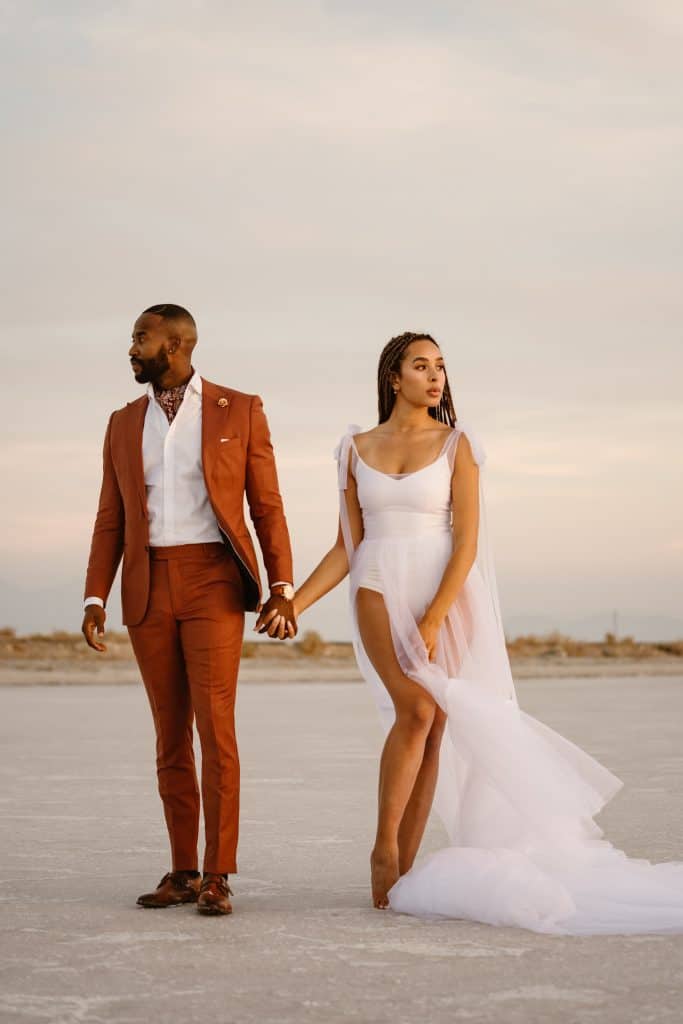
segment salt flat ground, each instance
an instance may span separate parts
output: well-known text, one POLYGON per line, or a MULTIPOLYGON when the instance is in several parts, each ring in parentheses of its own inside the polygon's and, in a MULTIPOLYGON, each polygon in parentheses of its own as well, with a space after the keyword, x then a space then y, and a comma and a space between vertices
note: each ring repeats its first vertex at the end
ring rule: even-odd
MULTIPOLYGON (((203 919, 191 907, 149 912, 135 907, 136 894, 154 885, 167 867, 167 846, 153 774, 153 736, 146 700, 140 687, 5 687, 0 691, 2 843, 0 861, 2 927, 0 1018, 3 1022, 119 1022, 129 1024, 165 1022, 406 1022, 548 1022, 679 1022, 683 1016, 683 936, 555 938, 457 921, 425 922, 370 908, 367 861, 372 837, 380 734, 370 698, 361 684, 248 684, 240 688, 239 717, 243 778, 241 874, 234 879, 235 914, 229 919, 203 919)), ((590 750, 623 778, 627 786, 600 818, 610 838, 631 854, 656 859, 683 858, 683 678, 677 678, 527 681, 517 687, 523 707, 590 750)), ((433 824, 426 846, 439 846, 442 831, 433 824)))

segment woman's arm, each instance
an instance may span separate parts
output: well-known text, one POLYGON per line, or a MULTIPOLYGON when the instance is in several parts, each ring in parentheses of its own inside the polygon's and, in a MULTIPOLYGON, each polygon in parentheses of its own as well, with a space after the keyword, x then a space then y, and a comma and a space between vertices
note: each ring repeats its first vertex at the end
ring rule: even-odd
POLYGON ((334 545, 324 556, 317 566, 303 584, 297 589, 294 599, 294 612, 297 619, 304 610, 313 604, 340 583, 348 573, 348 561, 346 553, 340 523, 337 539, 334 545))
POLYGON ((458 596, 476 558, 479 521, 479 469, 473 457, 467 437, 463 433, 458 441, 452 483, 452 505, 453 551, 445 570, 440 584, 419 625, 431 661, 434 656, 438 633, 450 608, 458 596))
MULTIPOLYGON (((294 599, 294 609, 296 617, 339 584, 348 574, 349 568, 340 521, 336 541, 332 548, 328 551, 311 574, 296 592, 294 599)), ((362 515, 357 495, 356 482, 351 469, 352 452, 349 452, 349 463, 347 487, 344 495, 354 549, 359 545, 363 535, 362 515)))

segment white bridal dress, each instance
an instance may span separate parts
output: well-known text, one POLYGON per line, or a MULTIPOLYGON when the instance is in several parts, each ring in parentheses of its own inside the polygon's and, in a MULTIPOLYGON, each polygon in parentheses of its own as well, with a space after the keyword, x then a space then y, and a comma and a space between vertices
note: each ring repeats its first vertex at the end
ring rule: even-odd
POLYGON ((478 466, 485 462, 481 446, 468 428, 459 424, 449 435, 438 459, 416 472, 394 476, 375 470, 360 458, 352 436, 361 428, 351 426, 337 448, 341 522, 350 565, 350 594, 356 659, 376 701, 384 727, 389 730, 394 718, 393 706, 361 643, 356 616, 356 592, 363 582, 383 592, 397 657, 404 672, 427 690, 447 715, 435 804, 449 837, 448 846, 418 862, 389 892, 390 908, 407 914, 468 919, 498 925, 513 925, 544 933, 577 935, 648 932, 683 932, 683 863, 653 863, 628 857, 605 840, 593 818, 620 788, 620 780, 578 747, 520 710, 517 703, 501 623, 480 484, 480 532, 477 559, 441 630, 435 663, 429 661, 417 624, 439 584, 452 551, 451 480, 458 441, 465 433, 478 466), (349 469, 355 477, 365 533, 357 549, 353 548, 344 493, 349 469))

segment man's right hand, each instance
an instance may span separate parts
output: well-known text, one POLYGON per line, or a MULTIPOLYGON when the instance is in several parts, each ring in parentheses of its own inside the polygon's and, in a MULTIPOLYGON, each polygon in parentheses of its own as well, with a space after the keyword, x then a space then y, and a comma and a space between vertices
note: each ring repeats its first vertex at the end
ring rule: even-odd
POLYGON ((104 629, 106 617, 106 613, 104 609, 98 605, 91 604, 86 607, 83 620, 82 629, 83 634, 88 645, 95 650, 99 652, 106 652, 106 645, 98 639, 104 636, 104 629))

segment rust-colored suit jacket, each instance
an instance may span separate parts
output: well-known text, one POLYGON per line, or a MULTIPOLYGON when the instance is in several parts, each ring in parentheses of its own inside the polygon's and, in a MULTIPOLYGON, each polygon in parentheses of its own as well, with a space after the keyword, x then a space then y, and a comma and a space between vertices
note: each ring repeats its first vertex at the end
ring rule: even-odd
MULTIPOLYGON (((202 380, 202 461, 206 487, 223 539, 240 570, 246 610, 255 610, 261 598, 259 574, 253 541, 247 528, 244 515, 245 492, 270 583, 293 580, 291 545, 278 484, 275 459, 261 399, 202 380), (220 438, 230 437, 230 443, 221 443, 220 438)), ((143 425, 149 401, 146 394, 113 413, 106 432, 103 455, 103 480, 91 545, 84 597, 99 596, 105 603, 123 555, 121 594, 124 624, 132 626, 140 623, 146 614, 149 596, 149 533, 142 450, 143 425)))

